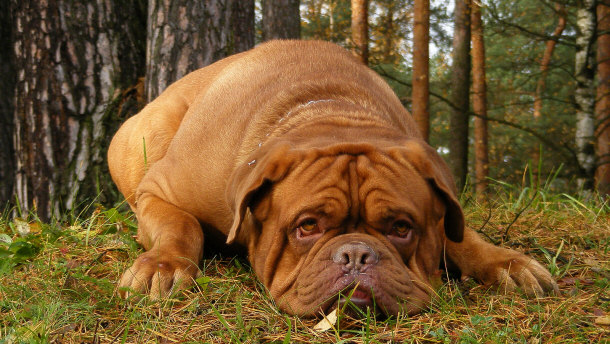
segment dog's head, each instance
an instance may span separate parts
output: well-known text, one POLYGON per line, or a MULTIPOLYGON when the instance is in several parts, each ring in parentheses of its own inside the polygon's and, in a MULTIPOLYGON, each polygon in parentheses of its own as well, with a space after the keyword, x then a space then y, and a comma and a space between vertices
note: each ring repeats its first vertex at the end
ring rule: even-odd
POLYGON ((234 223, 228 237, 229 243, 238 237, 247 245, 252 266, 281 309, 292 314, 309 315, 328 310, 338 302, 346 301, 338 296, 351 294, 351 302, 359 306, 374 306, 386 314, 417 313, 428 304, 432 290, 430 277, 438 271, 444 240, 460 241, 463 233, 464 219, 448 169, 433 149, 421 141, 411 140, 397 146, 377 147, 369 143, 329 145, 323 148, 296 149, 287 144, 276 143, 255 152, 249 162, 238 168, 233 175, 226 195, 235 212, 234 223))

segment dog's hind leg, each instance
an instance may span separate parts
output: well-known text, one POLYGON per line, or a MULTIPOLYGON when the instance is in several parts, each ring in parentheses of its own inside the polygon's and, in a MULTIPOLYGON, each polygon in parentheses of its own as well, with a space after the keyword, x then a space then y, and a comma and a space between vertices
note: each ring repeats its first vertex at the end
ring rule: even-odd
POLYGON ((120 128, 113 138, 108 151, 108 162, 110 173, 120 192, 124 195, 132 210, 136 211, 135 192, 140 182, 148 170, 159 160, 163 158, 188 108, 186 101, 178 96, 169 95, 161 96, 144 108, 141 112, 127 120, 120 128))

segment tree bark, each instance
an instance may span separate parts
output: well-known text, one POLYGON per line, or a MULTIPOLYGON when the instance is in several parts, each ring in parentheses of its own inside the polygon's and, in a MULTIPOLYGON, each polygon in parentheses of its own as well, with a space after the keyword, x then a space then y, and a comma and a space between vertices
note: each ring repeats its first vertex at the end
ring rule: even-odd
POLYGON ((146 97, 148 101, 155 99, 166 87, 190 72, 203 67, 234 53, 251 48, 254 41, 252 13, 254 4, 253 0, 214 0, 202 1, 180 0, 148 0, 148 20, 146 58, 146 76, 145 87, 146 97), (238 12, 244 9, 248 12, 243 14, 238 12))
POLYGON ((575 99, 577 107, 576 138, 576 148, 577 158, 579 162, 580 174, 578 178, 579 188, 586 190, 592 189, 594 185, 595 157, 594 114, 595 99, 594 86, 594 77, 593 44, 595 39, 596 23, 596 0, 579 0, 579 6, 577 12, 577 27, 578 31, 576 39, 575 72, 575 76, 577 83, 575 91, 575 99))
POLYGON ((477 3, 472 3, 471 23, 472 37, 472 55, 473 95, 473 110, 476 115, 474 122, 475 167, 475 188, 478 201, 483 201, 486 197, 488 183, 489 169, 488 146, 488 133, 486 91, 485 49, 484 44, 484 34, 483 25, 481 17, 481 6, 477 3))
POLYGON ((412 114, 425 141, 429 143, 429 40, 429 17, 430 13, 429 0, 415 0, 414 5, 414 26, 413 33, 414 37, 413 50, 412 103, 412 114))
POLYGON ((354 53, 363 63, 368 65, 369 52, 368 49, 368 0, 351 0, 352 16, 352 22, 351 26, 352 32, 352 39, 354 47, 354 53))
POLYGON ((0 74, 2 77, 0 79, 0 181, 0 214, 8 202, 13 201, 13 193, 15 161, 12 133, 14 129, 13 121, 15 77, 13 59, 12 38, 12 20, 8 1, 0 1, 0 74))
POLYGON ((468 160, 468 139, 469 127, 468 123, 470 78, 470 38, 471 34, 470 29, 470 0, 456 0, 455 5, 455 21, 453 42, 452 46, 453 52, 452 56, 453 60, 451 83, 451 101, 456 106, 452 110, 450 118, 450 129, 451 135, 450 144, 449 163, 453 174, 455 178, 457 187, 460 191, 464 188, 467 176, 468 160))
POLYGON ((596 112, 596 136, 597 140, 596 151, 596 164, 595 183, 599 194, 609 198, 610 192, 610 2, 605 4, 601 2, 597 6, 597 18, 599 35, 597 39, 597 69, 598 81, 595 114, 596 112))
POLYGON ((233 27, 232 33, 233 41, 233 53, 237 53, 249 50, 254 47, 255 39, 255 8, 253 0, 234 0, 232 11, 233 19, 232 17, 233 27))
POLYGON ((263 40, 265 41, 275 39, 296 39, 300 38, 300 19, 299 0, 262 0, 262 12, 263 40))
MULTIPOLYGON (((564 5, 557 3, 555 8, 559 16, 557 25, 554 30, 550 38, 546 43, 542 59, 540 65, 540 77, 537 84, 534 99, 534 110, 533 115, 535 123, 540 120, 543 103, 542 98, 546 88, 546 79, 549 67, 556 43, 561 36, 566 26, 566 18, 567 14, 564 5)), ((538 163, 540 159, 540 147, 535 145, 532 156, 532 165, 535 186, 538 187, 538 163)))
POLYGON ((71 210, 90 205, 93 199, 104 201, 109 191, 103 187, 110 184, 104 157, 110 138, 117 126, 117 110, 128 108, 123 90, 137 82, 137 76, 141 74, 143 47, 138 47, 138 42, 143 42, 144 27, 138 27, 144 11, 138 7, 139 1, 117 1, 93 0, 78 2, 65 0, 47 1, 29 1, 11 0, 15 59, 17 79, 14 123, 15 127, 14 138, 16 154, 16 167, 15 188, 21 209, 35 211, 42 220, 60 216, 66 210, 71 210))

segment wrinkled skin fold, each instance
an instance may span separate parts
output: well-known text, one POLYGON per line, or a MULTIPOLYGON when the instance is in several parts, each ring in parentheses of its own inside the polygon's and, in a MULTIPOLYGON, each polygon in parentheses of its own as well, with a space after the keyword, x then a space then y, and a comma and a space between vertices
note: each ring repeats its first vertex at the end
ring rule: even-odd
POLYGON ((246 248, 254 272, 283 311, 308 317, 335 308, 339 295, 351 294, 351 301, 361 308, 375 306, 378 311, 390 315, 401 313, 415 314, 426 308, 434 291, 433 281, 441 266, 507 290, 522 289, 527 295, 540 296, 558 289, 549 272, 534 260, 518 252, 490 245, 466 226, 453 181, 448 168, 433 148, 422 140, 413 121, 391 89, 379 76, 334 44, 312 41, 273 41, 191 73, 175 83, 122 126, 113 139, 108 154, 111 176, 138 217, 138 240, 145 249, 119 281, 119 293, 124 297, 145 292, 155 299, 192 284, 203 253, 204 239, 214 237, 224 238, 228 244, 246 248))

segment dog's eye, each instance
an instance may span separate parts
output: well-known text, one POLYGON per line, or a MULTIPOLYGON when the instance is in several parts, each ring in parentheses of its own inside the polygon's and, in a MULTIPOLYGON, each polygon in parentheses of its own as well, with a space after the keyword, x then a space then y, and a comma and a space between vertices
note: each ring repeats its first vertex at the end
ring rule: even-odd
POLYGON ((399 221, 395 221, 392 225, 392 233, 400 237, 406 237, 413 228, 413 227, 410 222, 403 220, 397 220, 399 221))
POLYGON ((319 227, 317 221, 314 219, 308 219, 304 221, 297 227, 297 233, 299 237, 303 237, 319 233, 319 227))

